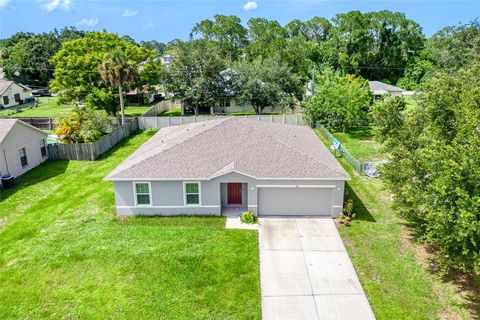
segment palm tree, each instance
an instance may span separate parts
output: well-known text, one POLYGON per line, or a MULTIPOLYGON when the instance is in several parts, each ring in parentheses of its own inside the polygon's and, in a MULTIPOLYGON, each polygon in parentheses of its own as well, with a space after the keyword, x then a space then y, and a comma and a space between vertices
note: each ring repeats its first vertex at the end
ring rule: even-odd
POLYGON ((119 50, 115 50, 107 54, 102 62, 99 66, 99 71, 102 78, 105 82, 113 86, 117 86, 119 94, 121 111, 121 124, 125 125, 125 116, 123 96, 123 86, 126 84, 130 84, 134 82, 135 75, 138 71, 138 67, 131 61, 130 61, 125 53, 119 50))

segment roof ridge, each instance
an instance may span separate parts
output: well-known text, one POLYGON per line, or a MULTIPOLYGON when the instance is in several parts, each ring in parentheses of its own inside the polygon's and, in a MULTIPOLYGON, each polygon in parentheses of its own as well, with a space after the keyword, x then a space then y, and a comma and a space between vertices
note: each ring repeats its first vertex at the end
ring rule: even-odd
MULTIPOLYGON (((320 162, 315 159, 306 153, 299 149, 294 147, 275 137, 267 133, 266 136, 273 139, 291 149, 294 150, 302 155, 307 158, 322 166, 322 167, 333 171, 340 174, 344 174, 344 172, 341 172, 331 168, 320 162)), ((261 131, 256 128, 252 128, 255 130, 260 133, 262 133, 261 131)))

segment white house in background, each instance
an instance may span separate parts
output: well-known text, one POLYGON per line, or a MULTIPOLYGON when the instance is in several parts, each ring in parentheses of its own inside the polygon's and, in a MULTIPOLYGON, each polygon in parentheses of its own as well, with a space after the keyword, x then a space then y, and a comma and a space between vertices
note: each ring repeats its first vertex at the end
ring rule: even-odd
POLYGON ((218 215, 249 210, 259 215, 288 215, 337 217, 343 209, 344 184, 350 177, 312 130, 307 127, 264 122, 238 117, 227 117, 208 121, 164 128, 154 135, 108 175, 105 179, 114 183, 117 215, 218 215))
POLYGON ((378 81, 369 81, 369 86, 372 93, 373 93, 374 99, 382 96, 386 94, 389 94, 393 96, 403 96, 406 91, 407 93, 407 91, 401 88, 391 85, 378 81))
POLYGON ((9 108, 24 103, 27 98, 32 98, 32 90, 29 88, 19 83, 12 81, 4 80, 0 80, 0 107, 9 108))
POLYGON ((9 175, 16 177, 26 172, 45 161, 48 157, 47 142, 47 133, 24 122, 16 119, 0 119, 0 176, 9 175))
POLYGON ((165 54, 165 55, 160 57, 160 59, 161 63, 167 66, 171 65, 173 62, 175 58, 175 56, 171 54, 165 54))

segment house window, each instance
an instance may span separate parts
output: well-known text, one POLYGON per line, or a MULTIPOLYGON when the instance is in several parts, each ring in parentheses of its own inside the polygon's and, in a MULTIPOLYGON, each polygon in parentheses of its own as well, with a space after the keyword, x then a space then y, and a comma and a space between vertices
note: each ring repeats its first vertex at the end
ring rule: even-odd
POLYGON ((47 155, 46 144, 44 139, 40 140, 40 146, 41 156, 44 157, 47 155))
POLYGON ((200 203, 200 186, 198 182, 186 182, 184 186, 185 196, 185 204, 188 205, 199 205, 200 203))
POLYGON ((26 150, 25 148, 21 148, 19 151, 20 159, 22 167, 23 168, 27 166, 28 164, 26 152, 26 150))
POLYGON ((230 99, 228 98, 221 98, 220 101, 220 107, 230 107, 230 99))
POLYGON ((148 205, 146 206, 151 205, 151 202, 150 183, 146 182, 137 182, 139 183, 134 183, 134 189, 135 193, 136 205, 144 205, 142 206, 148 205))
POLYGON ((16 93, 15 95, 14 93, 14 98, 15 102, 21 102, 20 95, 21 94, 16 93))
POLYGON ((4 105, 8 105, 9 103, 9 97, 7 96, 3 96, 3 101, 4 105))

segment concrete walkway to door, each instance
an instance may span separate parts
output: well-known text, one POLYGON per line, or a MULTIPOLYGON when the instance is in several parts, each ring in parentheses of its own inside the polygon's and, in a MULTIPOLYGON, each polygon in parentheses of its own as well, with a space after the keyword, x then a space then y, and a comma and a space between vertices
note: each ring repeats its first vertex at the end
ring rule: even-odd
POLYGON ((369 320, 375 318, 341 239, 332 219, 308 218, 272 218, 260 218, 259 240, 260 244, 260 260, 262 307, 262 316, 264 320, 296 319, 337 320, 369 320))

